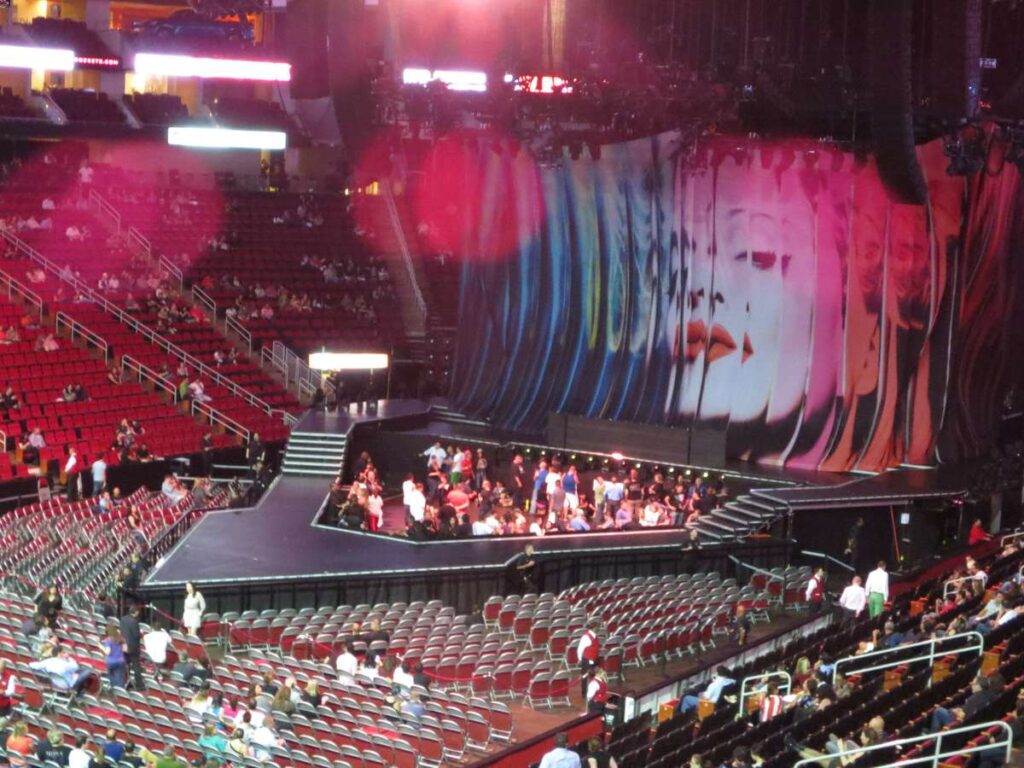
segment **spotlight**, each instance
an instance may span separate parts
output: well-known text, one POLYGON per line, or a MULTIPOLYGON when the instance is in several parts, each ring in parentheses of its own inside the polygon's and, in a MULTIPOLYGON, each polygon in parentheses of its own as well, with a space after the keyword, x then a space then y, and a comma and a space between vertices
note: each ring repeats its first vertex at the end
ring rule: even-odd
POLYGON ((703 474, 703 478, 707 479, 709 476, 709 472, 705 471, 703 474))
POLYGON ((616 461, 621 462, 624 458, 622 453, 617 451, 611 454, 611 458, 615 460, 616 461))
POLYGON ((692 470, 688 469, 684 472, 687 477, 691 476, 691 471, 692 470))

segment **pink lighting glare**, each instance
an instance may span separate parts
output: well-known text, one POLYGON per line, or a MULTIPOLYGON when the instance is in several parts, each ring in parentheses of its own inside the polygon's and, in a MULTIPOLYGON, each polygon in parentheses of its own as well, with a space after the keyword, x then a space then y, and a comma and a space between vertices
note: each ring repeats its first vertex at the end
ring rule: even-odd
POLYGON ((289 82, 291 78, 290 64, 285 62, 226 59, 167 54, 139 53, 135 55, 134 70, 137 74, 160 76, 188 77, 289 82))
POLYGON ((622 461, 624 457, 622 453, 616 451, 611 454, 611 457, 616 461, 620 462, 622 461))

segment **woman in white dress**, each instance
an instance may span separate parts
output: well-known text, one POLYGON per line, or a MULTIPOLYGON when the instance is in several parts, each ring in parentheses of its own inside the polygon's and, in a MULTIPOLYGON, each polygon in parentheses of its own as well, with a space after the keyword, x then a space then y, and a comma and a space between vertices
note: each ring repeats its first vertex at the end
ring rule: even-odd
POLYGON ((206 608, 205 600, 202 594, 197 590, 192 582, 187 582, 185 586, 186 594, 182 618, 182 622, 186 629, 188 635, 197 635, 202 622, 202 618, 206 608))

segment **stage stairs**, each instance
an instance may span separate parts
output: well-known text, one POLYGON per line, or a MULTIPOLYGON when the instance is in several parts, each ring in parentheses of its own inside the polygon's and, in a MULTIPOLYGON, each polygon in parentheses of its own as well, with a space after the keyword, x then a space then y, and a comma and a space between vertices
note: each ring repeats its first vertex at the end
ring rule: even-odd
POLYGON ((340 473, 344 465, 347 446, 347 434, 303 432, 293 431, 287 444, 282 466, 283 475, 301 476, 334 477, 340 473))
POLYGON ((705 515, 701 516, 696 526, 701 538, 716 542, 742 539, 750 535, 767 529, 777 520, 788 513, 790 509, 788 504, 764 496, 755 488, 748 494, 744 494, 705 515))

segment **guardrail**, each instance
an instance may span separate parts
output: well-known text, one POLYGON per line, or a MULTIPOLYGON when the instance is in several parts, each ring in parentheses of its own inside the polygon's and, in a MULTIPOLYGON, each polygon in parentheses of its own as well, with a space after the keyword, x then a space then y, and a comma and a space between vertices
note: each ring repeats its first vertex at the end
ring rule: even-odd
POLYGON ((29 288, 23 283, 6 273, 0 272, 0 285, 5 289, 8 298, 12 299, 16 296, 34 308, 41 319, 44 311, 43 301, 40 296, 29 288))
POLYGON ((261 349, 261 367, 265 364, 269 365, 284 374, 287 387, 294 383, 299 396, 311 399, 315 393, 316 389, 322 387, 326 396, 335 394, 335 387, 331 382, 323 379, 319 372, 311 368, 306 361, 279 340, 275 340, 269 348, 264 345, 261 349))
POLYGON ((1011 533, 1003 535, 1000 539, 1000 547, 1005 547, 1009 542, 1018 541, 1024 538, 1024 531, 1016 531, 1011 533))
POLYGON ((808 557, 820 559, 834 563, 840 567, 850 572, 855 572, 855 567, 828 554, 814 551, 805 550, 801 550, 801 554, 808 557))
POLYGON ((237 384, 140 322, 98 293, 81 280, 63 274, 61 268, 12 233, 2 229, 0 235, 20 253, 39 264, 44 270, 73 287, 78 292, 126 326, 160 348, 164 352, 198 371, 205 378, 229 391, 249 404, 270 415, 284 414, 283 420, 291 426, 298 422, 297 417, 277 409, 237 384))
POLYGON ((90 189, 88 197, 89 202, 97 211, 108 219, 117 233, 120 234, 122 226, 122 217, 118 210, 94 189, 90 189))
POLYGON ((738 709, 737 720, 745 716, 745 703, 747 698, 757 694, 757 689, 752 689, 753 684, 764 681, 766 682, 775 678, 781 678, 784 682, 779 686, 780 694, 784 696, 790 694, 792 690, 792 676, 787 672, 781 670, 752 676, 746 677, 741 681, 740 694, 738 702, 738 709))
POLYGON ((928 640, 843 658, 836 661, 833 667, 832 680, 835 684, 842 666, 882 657, 896 657, 892 661, 849 670, 846 675, 874 672, 927 660, 929 666, 933 665, 937 657, 967 653, 976 653, 980 657, 984 651, 984 638, 979 632, 965 632, 954 635, 939 637, 928 640), (917 648, 928 648, 927 652, 907 657, 904 652, 917 648), (963 647, 941 648, 939 646, 950 644, 955 645, 962 642, 963 647))
POLYGON ((1001 748, 1005 750, 1004 765, 1010 764, 1013 735, 1010 725, 1002 721, 992 721, 987 723, 963 726, 934 733, 894 740, 871 746, 862 746, 814 757, 805 758, 795 763, 793 768, 800 768, 814 764, 820 766, 824 760, 831 765, 846 765, 851 756, 860 756, 866 753, 903 747, 915 744, 924 744, 933 740, 933 754, 916 757, 901 757, 895 762, 885 764, 879 768, 890 768, 930 763, 933 768, 938 768, 940 762, 948 758, 1001 748), (945 737, 970 733, 981 735, 992 729, 1002 730, 1002 737, 996 741, 971 747, 964 746, 943 752, 942 742, 945 737))
POLYGON ((946 580, 943 584, 943 600, 947 599, 958 591, 961 584, 974 580, 974 576, 966 576, 946 580))
POLYGON ((122 355, 121 360, 122 372, 134 377, 140 382, 146 381, 172 395, 174 402, 179 402, 178 388, 171 382, 129 355, 122 355))
POLYGON ((217 319, 217 306, 212 297, 198 286, 192 286, 191 291, 193 302, 198 304, 204 308, 209 314, 211 321, 216 325, 217 319))
POLYGON ((95 333, 79 322, 62 312, 58 312, 55 317, 55 330, 59 333, 63 327, 67 329, 72 343, 78 338, 83 339, 97 348, 102 350, 105 362, 109 362, 110 358, 109 346, 105 339, 95 333))
POLYGON ((386 204, 399 245, 405 268, 412 287, 417 306, 423 319, 427 319, 428 313, 426 303, 417 279, 409 246, 405 236, 404 227, 389 184, 386 180, 381 186, 386 204))
POLYGON ((193 399, 191 402, 191 411, 194 416, 197 415, 204 417, 212 424, 220 425, 229 431, 244 438, 248 442, 251 434, 249 430, 238 422, 212 407, 193 399))
POLYGON ((253 340, 251 332, 247 329, 234 317, 226 317, 225 322, 225 328, 239 336, 246 345, 250 356, 253 351, 253 340))

